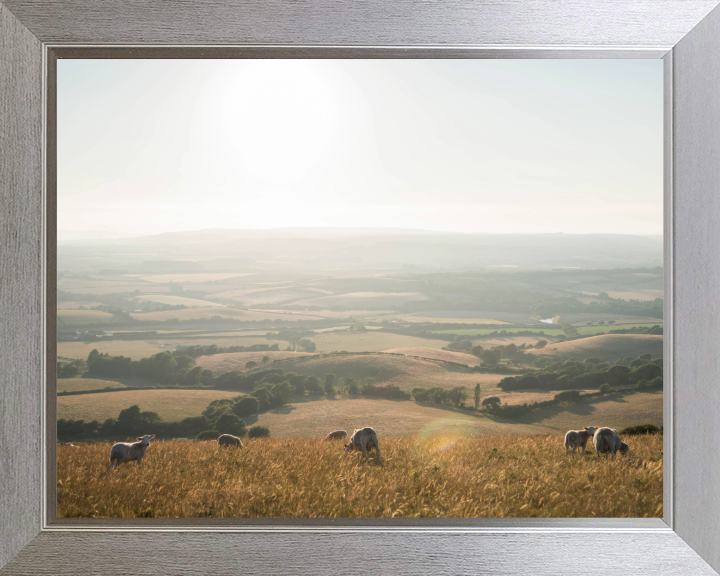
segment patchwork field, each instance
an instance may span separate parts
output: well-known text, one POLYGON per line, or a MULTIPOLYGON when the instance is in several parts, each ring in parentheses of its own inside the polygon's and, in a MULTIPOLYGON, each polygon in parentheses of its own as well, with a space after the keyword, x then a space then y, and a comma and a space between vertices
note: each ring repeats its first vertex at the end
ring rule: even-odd
POLYGON ((436 334, 453 334, 465 336, 477 336, 481 337, 497 331, 504 330, 509 334, 514 334, 518 332, 523 332, 530 331, 537 334, 541 337, 540 331, 541 332, 548 336, 555 336, 564 334, 564 330, 554 327, 546 323, 547 328, 540 327, 518 328, 503 328, 505 327, 491 328, 461 329, 448 329, 431 331, 436 334))
POLYGON ((360 332, 331 332, 309 338, 316 344, 318 352, 333 352, 337 351, 360 352, 377 352, 390 349, 412 347, 435 348, 439 349, 446 346, 449 342, 442 340, 432 340, 410 336, 388 333, 360 332))
POLYGON ((250 275, 245 273, 187 273, 144 275, 127 275, 133 277, 149 282, 156 283, 168 283, 172 282, 181 284, 194 282, 198 283, 205 282, 214 282, 250 275))
POLYGON ((372 292, 353 292, 338 295, 324 296, 298 301, 297 304, 301 305, 326 307, 339 306, 356 306, 360 307, 367 306, 376 307, 395 306, 414 301, 423 301, 429 298, 425 295, 418 292, 394 293, 372 292))
POLYGON ((663 336, 659 335, 614 334, 606 334, 564 342, 550 344, 541 349, 533 349, 526 351, 526 354, 560 356, 581 359, 595 356, 605 360, 615 360, 625 357, 634 358, 642 354, 649 353, 655 358, 661 358, 663 353, 663 336))
POLYGON ((78 449, 58 445, 57 491, 58 517, 150 517, 219 518, 242 517, 308 518, 365 517, 403 518, 418 517, 661 517, 663 468, 662 435, 633 437, 629 455, 608 461, 590 455, 565 459, 559 434, 532 436, 438 436, 431 431, 429 435, 395 437, 380 433, 380 462, 365 461, 361 454, 343 452, 341 443, 302 439, 247 439, 243 449, 223 449, 211 441, 153 441, 140 468, 129 463, 110 473, 107 458, 111 443, 81 445, 78 449), (148 485, 149 490, 139 490, 137 485, 148 485))
POLYGON ((120 411, 133 405, 138 405, 142 411, 156 411, 164 421, 178 421, 191 416, 199 416, 211 401, 222 398, 232 398, 241 395, 237 392, 210 390, 191 390, 161 389, 159 390, 131 390, 58 397, 58 418, 66 418, 103 421, 108 418, 117 418, 120 411))

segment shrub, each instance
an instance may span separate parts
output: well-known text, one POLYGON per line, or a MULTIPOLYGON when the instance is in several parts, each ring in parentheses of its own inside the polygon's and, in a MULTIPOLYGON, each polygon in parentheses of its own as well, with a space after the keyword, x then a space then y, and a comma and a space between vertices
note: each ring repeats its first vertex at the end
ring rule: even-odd
POLYGON ((662 427, 658 427, 652 424, 643 424, 639 425, 633 426, 622 429, 619 433, 625 435, 655 434, 660 433, 661 435, 663 431, 662 427))
POLYGON ((610 393, 611 389, 610 385, 606 383, 599 387, 599 392, 602 394, 606 394, 610 393))
POLYGON ((202 432, 197 435, 196 440, 216 440, 222 434, 217 430, 207 430, 202 432))
POLYGON ((580 392, 577 390, 569 390, 558 393, 554 396, 554 400, 558 402, 578 402, 580 399, 580 392))
POLYGON ((258 363, 255 361, 248 361, 245 366, 247 370, 248 369, 252 369, 258 366, 258 363))
POLYGON ((270 432, 269 428, 262 426, 254 426, 249 429, 248 434, 249 438, 255 438, 266 437, 270 436, 270 432))

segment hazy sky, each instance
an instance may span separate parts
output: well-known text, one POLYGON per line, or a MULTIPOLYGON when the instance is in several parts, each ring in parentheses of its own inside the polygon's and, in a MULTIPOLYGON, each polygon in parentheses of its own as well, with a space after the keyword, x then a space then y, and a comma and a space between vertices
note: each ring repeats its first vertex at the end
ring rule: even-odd
POLYGON ((468 232, 662 233, 662 61, 656 60, 59 60, 58 65, 58 228, 61 234, 93 231, 134 234, 213 228, 258 228, 336 226, 389 227, 468 232))

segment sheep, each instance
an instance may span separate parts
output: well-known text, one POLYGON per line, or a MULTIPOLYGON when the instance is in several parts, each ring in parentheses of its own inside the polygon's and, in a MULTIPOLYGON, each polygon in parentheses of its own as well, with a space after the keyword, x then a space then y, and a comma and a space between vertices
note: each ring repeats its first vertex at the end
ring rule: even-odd
POLYGON ((347 432, 344 430, 338 430, 328 434, 325 438, 325 441, 327 441, 335 439, 341 439, 347 437, 347 432))
POLYGON ((578 431, 572 430, 568 431, 565 436, 564 444, 566 451, 566 455, 567 457, 569 448, 572 448, 572 457, 574 457, 576 448, 581 448, 581 453, 585 453, 585 448, 588 441, 594 435, 596 427, 590 426, 578 431))
POLYGON ((366 459, 367 457, 367 452, 374 447, 376 452, 375 457, 376 461, 379 461, 380 456, 378 438, 376 433, 372 427, 366 427, 361 429, 356 429, 350 439, 350 443, 346 444, 344 448, 346 452, 354 450, 361 450, 366 459))
POLYGON ((134 443, 117 443, 112 446, 110 454, 110 464, 111 468, 115 469, 124 462, 137 461, 139 467, 147 449, 151 439, 155 437, 154 433, 153 435, 146 435, 137 438, 138 441, 134 443))
POLYGON ((239 448, 243 447, 241 440, 237 437, 229 434, 223 434, 218 437, 218 445, 223 446, 235 446, 239 448))
POLYGON ((605 428, 598 428, 595 432, 593 439, 597 457, 599 458, 600 453, 604 453, 606 460, 608 451, 612 454, 611 458, 614 459, 617 451, 624 455, 628 453, 629 449, 629 445, 621 441, 619 435, 615 429, 605 428))

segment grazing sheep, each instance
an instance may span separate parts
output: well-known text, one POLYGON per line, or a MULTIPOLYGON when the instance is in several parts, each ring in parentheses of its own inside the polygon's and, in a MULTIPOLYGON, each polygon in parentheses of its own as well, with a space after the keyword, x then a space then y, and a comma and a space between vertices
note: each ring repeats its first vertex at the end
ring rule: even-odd
POLYGON ((617 451, 624 455, 628 453, 629 449, 629 445, 621 441, 619 435, 615 429, 605 428, 599 428, 595 433, 593 439, 597 457, 599 458, 600 453, 604 453, 606 458, 608 453, 612 454, 611 458, 614 459, 617 451))
POLYGON ((113 469, 117 469, 118 466, 124 462, 137 461, 139 467, 144 456, 151 439, 155 437, 154 433, 153 435, 146 435, 137 438, 138 442, 132 443, 117 443, 112 446, 110 454, 110 464, 113 469))
POLYGON ((350 443, 345 445, 345 451, 361 450, 366 459, 367 457, 367 452, 374 447, 376 452, 375 457, 376 461, 379 461, 380 456, 378 438, 376 433, 372 427, 366 427, 361 429, 356 429, 350 439, 350 443))
POLYGON ((572 447, 572 457, 574 457, 576 448, 580 448, 582 453, 584 453, 587 442, 594 435, 596 427, 592 426, 590 427, 586 427, 582 430, 577 431, 573 430, 568 431, 565 436, 564 444, 566 451, 566 457, 568 454, 568 449, 572 447))
POLYGON ((329 433, 325 438, 325 441, 336 439, 341 439, 347 437, 347 432, 344 430, 340 430, 329 433))
POLYGON ((229 434, 223 434, 218 437, 218 444, 221 446, 235 446, 241 448, 243 447, 241 440, 237 437, 229 434))

